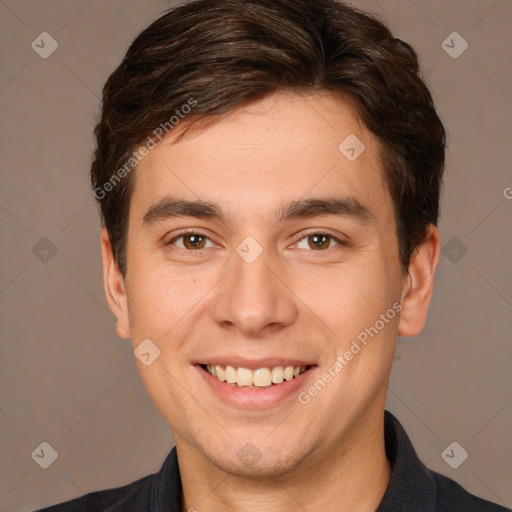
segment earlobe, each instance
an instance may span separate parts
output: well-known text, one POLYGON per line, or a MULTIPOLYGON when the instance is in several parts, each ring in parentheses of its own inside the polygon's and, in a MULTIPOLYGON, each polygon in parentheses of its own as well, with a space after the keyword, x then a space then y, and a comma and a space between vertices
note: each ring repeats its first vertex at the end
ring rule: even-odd
POLYGON ((123 276, 114 258, 109 235, 107 229, 102 227, 100 236, 101 240, 101 246, 103 269, 103 276, 104 286, 107 302, 111 310, 117 319, 116 332, 119 336, 125 339, 130 339, 129 318, 128 314, 126 290, 123 276))
POLYGON ((407 275, 404 279, 404 283, 402 295, 402 308, 398 330, 399 335, 405 337, 412 337, 418 335, 424 328, 433 292, 434 279, 440 256, 440 235, 437 227, 430 225, 425 239, 416 250, 412 256, 407 275))
POLYGON ((131 337, 129 330, 127 329, 118 321, 115 328, 117 335, 122 338, 126 339, 130 339, 131 337))

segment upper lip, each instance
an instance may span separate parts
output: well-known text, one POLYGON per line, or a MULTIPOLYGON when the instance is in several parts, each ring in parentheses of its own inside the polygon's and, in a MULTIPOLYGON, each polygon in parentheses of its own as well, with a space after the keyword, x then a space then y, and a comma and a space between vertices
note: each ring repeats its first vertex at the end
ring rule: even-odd
POLYGON ((236 356, 220 356, 216 357, 210 357, 195 361, 195 364, 204 365, 214 365, 240 367, 255 370, 261 368, 272 368, 281 366, 308 367, 315 366, 312 362, 301 359, 278 357, 252 359, 236 356))

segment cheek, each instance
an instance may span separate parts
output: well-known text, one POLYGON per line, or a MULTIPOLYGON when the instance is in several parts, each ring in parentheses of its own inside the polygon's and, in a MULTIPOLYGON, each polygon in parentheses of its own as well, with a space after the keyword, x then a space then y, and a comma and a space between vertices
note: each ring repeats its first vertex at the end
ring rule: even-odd
POLYGON ((383 270, 380 262, 376 260, 371 263, 366 262, 348 267, 341 266, 337 269, 329 268, 315 274, 297 276, 292 288, 296 294, 307 306, 306 311, 312 311, 322 322, 329 329, 330 335, 335 337, 342 344, 351 339, 378 319, 380 314, 384 313, 391 306, 393 294, 389 292, 386 274, 383 270))
POLYGON ((146 337, 158 339, 172 335, 183 320, 193 314, 194 308, 200 302, 209 284, 186 270, 175 273, 167 271, 151 270, 151 265, 132 266, 132 271, 128 296, 128 304, 132 337, 140 339, 146 337))

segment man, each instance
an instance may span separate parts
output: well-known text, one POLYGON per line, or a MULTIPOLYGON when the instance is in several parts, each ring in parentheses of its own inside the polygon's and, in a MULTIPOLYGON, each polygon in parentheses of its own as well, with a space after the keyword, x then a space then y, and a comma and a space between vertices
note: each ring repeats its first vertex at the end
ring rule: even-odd
POLYGON ((502 511, 506 509, 469 494, 455 482, 427 469, 420 461, 398 420, 383 410, 397 336, 415 337, 425 324, 439 258, 438 204, 444 165, 445 133, 425 84, 419 79, 416 53, 375 19, 335 0, 197 0, 170 11, 140 34, 104 87, 102 118, 95 129, 97 148, 90 176, 103 218, 101 237, 106 298, 118 321, 117 334, 132 341, 140 374, 149 395, 170 425, 176 444, 159 472, 119 488, 95 492, 45 510, 208 511, 502 511))

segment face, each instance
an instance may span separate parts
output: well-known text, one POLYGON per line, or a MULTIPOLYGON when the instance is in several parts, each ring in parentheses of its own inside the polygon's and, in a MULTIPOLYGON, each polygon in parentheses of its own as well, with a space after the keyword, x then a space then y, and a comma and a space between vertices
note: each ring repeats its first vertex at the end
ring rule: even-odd
MULTIPOLYGON (((119 321, 121 335, 132 338, 134 350, 145 340, 147 352, 160 355, 147 366, 136 359, 142 380, 151 398, 170 425, 179 449, 191 451, 229 473, 281 475, 305 462, 334 451, 363 432, 370 418, 378 418, 384 407, 386 386, 403 309, 411 291, 415 280, 401 271, 392 201, 384 184, 377 140, 363 127, 348 103, 329 95, 305 97, 282 93, 255 103, 175 143, 170 139, 151 150, 137 167, 129 219, 126 277, 124 283, 112 262, 106 236, 103 245, 108 300, 119 321)), ((416 326, 426 312, 424 304, 415 311, 416 326)))

